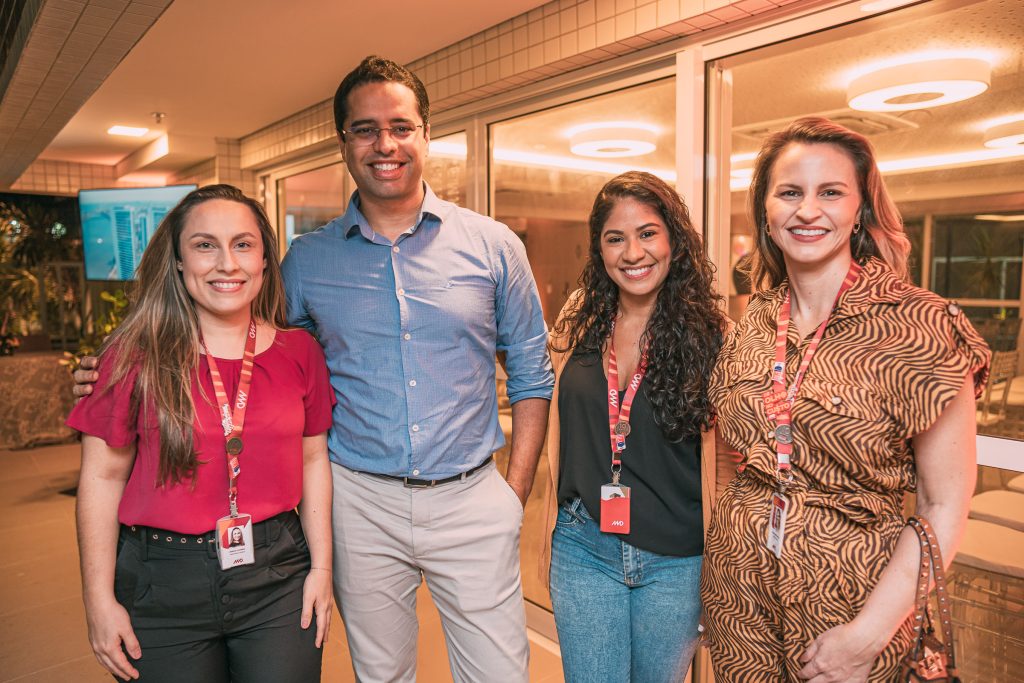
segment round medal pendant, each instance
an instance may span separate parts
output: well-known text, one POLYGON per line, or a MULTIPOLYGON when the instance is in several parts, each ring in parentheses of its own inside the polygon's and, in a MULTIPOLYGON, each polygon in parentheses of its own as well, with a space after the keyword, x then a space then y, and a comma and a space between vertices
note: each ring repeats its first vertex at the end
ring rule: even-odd
POLYGON ((625 437, 629 435, 631 431, 630 423, 624 421, 620 421, 615 425, 614 430, 614 434, 625 437))
POLYGON ((231 437, 227 442, 227 446, 226 446, 228 454, 232 455, 236 455, 242 452, 243 447, 243 443, 241 437, 231 437))
POLYGON ((790 444, 793 442, 791 426, 787 424, 778 425, 775 430, 775 437, 779 444, 790 444))

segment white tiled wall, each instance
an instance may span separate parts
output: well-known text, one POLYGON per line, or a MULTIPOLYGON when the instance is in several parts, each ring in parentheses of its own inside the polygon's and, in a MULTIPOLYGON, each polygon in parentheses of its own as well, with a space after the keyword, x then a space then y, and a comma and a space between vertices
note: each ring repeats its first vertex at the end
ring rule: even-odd
MULTIPOLYGON (((627 53, 734 22, 803 0, 564 0, 555 0, 423 57, 407 65, 425 83, 434 113, 627 53)), ((241 139, 242 167, 264 166, 336 136, 330 99, 241 139)))
MULTIPOLYGON (((553 1, 421 58, 407 65, 424 81, 435 113, 640 49, 724 25, 803 0, 557 0, 553 1)), ((217 156, 175 175, 167 182, 227 182, 237 185, 253 197, 256 191, 252 168, 272 165, 336 138, 331 98, 238 140, 217 139, 217 156)), ((54 162, 35 162, 13 187, 35 191, 72 192, 81 187, 97 186, 95 179, 102 176, 104 186, 123 185, 100 167, 72 163, 55 171, 54 162)))

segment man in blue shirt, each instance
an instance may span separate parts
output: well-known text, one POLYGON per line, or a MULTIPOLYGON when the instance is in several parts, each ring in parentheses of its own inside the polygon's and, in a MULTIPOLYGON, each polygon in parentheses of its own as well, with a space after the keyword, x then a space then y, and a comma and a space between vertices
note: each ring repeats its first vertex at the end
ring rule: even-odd
POLYGON ((414 597, 423 576, 442 617, 455 681, 526 681, 528 652, 519 570, 519 530, 542 444, 553 383, 538 292, 521 242, 505 225, 437 198, 421 178, 429 144, 429 103, 419 78, 392 61, 368 56, 340 85, 333 104, 342 154, 357 187, 345 214, 293 243, 283 263, 290 322, 315 332, 324 347, 337 400, 329 441, 334 479, 334 580, 357 677, 362 681, 412 681, 415 677, 417 623, 414 597), (495 353, 504 355, 512 413, 511 454, 505 480, 497 473, 490 454, 505 443, 498 421, 495 382, 495 353))

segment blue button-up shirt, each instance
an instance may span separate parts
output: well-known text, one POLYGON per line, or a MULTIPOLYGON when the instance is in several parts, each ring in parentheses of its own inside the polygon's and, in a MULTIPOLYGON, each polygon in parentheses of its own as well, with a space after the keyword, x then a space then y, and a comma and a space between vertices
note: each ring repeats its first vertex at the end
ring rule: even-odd
POLYGON ((345 214, 314 232, 295 238, 282 264, 291 323, 315 332, 324 348, 337 401, 329 438, 330 459, 350 469, 400 476, 443 479, 476 466, 505 443, 498 421, 495 376, 495 351, 506 352, 507 390, 510 401, 552 397, 553 376, 546 348, 547 333, 536 285, 521 240, 501 223, 441 200, 427 187, 418 222, 394 242, 374 232, 360 211, 357 191, 345 214))

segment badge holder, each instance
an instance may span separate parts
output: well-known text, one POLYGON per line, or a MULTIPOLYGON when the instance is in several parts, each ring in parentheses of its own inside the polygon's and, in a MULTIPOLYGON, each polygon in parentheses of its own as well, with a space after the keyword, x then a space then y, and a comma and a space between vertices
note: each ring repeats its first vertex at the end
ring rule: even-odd
POLYGON ((601 487, 601 496, 600 531, 607 533, 624 534, 630 534, 630 487, 619 484, 621 464, 612 466, 612 482, 601 487))
POLYGON ((221 570, 227 570, 235 567, 253 564, 254 560, 253 528, 251 516, 246 514, 240 514, 236 517, 228 516, 218 520, 216 526, 216 533, 217 551, 221 570))

